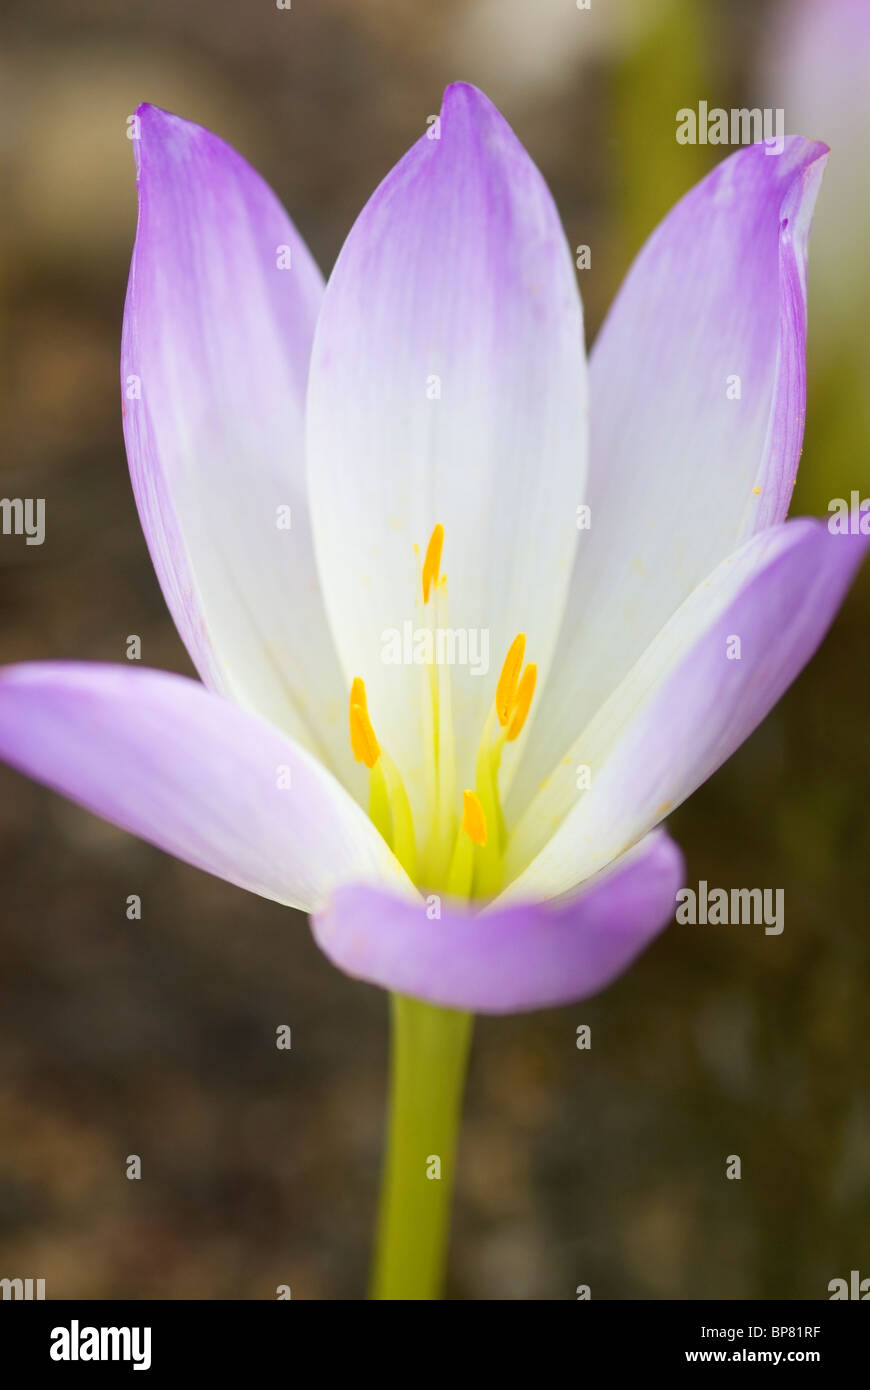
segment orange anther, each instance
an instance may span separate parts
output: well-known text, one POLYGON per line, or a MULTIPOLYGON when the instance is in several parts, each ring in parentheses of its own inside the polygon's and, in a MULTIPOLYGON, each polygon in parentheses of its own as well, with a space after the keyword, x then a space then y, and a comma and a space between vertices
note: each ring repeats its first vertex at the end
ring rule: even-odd
POLYGON ((422 583, 424 604, 428 603, 433 583, 437 584, 439 576, 444 536, 444 526, 438 522, 433 530, 426 548, 422 572, 422 583))
POLYGON ((537 673, 537 666, 532 663, 526 666, 518 686, 510 723, 506 737, 509 742, 516 739, 522 730, 527 718, 535 689, 537 673))
POLYGON ((380 749, 368 713, 366 692, 364 682, 359 678, 355 678, 351 688, 349 712, 349 724, 351 747, 356 761, 364 763, 371 770, 380 758, 380 749))
POLYGON ((464 790, 463 795, 463 806, 462 829, 475 844, 482 847, 486 844, 487 836, 487 827, 485 814, 476 793, 471 790, 464 790))
POLYGON ((507 725, 516 701, 518 684, 524 656, 526 639, 524 634, 520 633, 514 639, 507 653, 498 682, 495 699, 497 716, 501 726, 507 725))

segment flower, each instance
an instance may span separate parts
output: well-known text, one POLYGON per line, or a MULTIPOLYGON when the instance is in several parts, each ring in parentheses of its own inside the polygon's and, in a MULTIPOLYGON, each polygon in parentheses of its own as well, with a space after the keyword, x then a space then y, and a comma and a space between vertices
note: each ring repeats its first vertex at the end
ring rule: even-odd
POLYGON ((204 684, 148 669, 42 662, 7 668, 0 679, 0 753, 15 766, 182 859, 254 892, 311 912, 316 940, 343 970, 397 992, 461 1010, 515 1011, 579 999, 609 983, 671 918, 683 862, 660 823, 746 739, 820 644, 865 549, 861 538, 833 536, 815 519, 784 522, 800 450, 804 411, 806 242, 827 147, 792 137, 778 159, 753 146, 729 157, 673 209, 637 257, 594 348, 587 378, 576 271, 549 192, 527 153, 484 94, 464 83, 448 87, 441 112, 363 208, 326 285, 272 192, 235 151, 207 131, 148 105, 138 111, 139 220, 124 320, 122 378, 126 439, 136 503, 168 606, 204 684))

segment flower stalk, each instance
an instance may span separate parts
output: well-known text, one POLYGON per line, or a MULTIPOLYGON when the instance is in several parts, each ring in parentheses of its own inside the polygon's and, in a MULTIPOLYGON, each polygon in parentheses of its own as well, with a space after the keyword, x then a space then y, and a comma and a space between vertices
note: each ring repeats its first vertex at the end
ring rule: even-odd
POLYGON ((394 993, 391 997, 391 1079, 386 1156, 380 1204, 371 1294, 375 1300, 435 1300, 442 1296, 447 1253, 457 1141, 473 1020, 472 1014, 444 1009, 394 993))

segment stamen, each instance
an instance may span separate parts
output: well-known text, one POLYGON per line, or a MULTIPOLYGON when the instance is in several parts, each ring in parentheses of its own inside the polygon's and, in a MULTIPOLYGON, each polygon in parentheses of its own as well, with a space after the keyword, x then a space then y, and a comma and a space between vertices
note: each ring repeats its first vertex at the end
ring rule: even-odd
POLYGON ((352 682, 349 701, 350 708, 356 706, 360 706, 368 718, 367 692, 364 681, 356 676, 352 682))
POLYGON ((369 781, 369 816, 376 828, 388 845, 392 845, 393 835, 393 820, 383 758, 370 770, 369 781))
POLYGON ((503 858, 507 839, 499 792, 499 772, 502 751, 506 742, 516 740, 527 719, 536 684, 537 668, 533 662, 527 665, 520 676, 525 647, 525 637, 520 633, 511 645, 498 684, 495 702, 487 719, 478 750, 476 766, 476 793, 488 830, 487 839, 480 843, 475 858, 473 887, 475 896, 490 898, 496 896, 502 886, 503 858))
POLYGON ((495 702, 499 723, 503 726, 507 725, 514 706, 525 649, 525 635, 521 632, 514 639, 507 653, 497 685, 495 702))
MULTIPOLYGON (((450 672, 448 665, 436 659, 425 668, 423 679, 423 731, 426 744, 425 771, 430 813, 422 856, 424 878, 430 884, 442 882, 450 867, 452 848, 456 840, 458 819, 456 812, 455 759, 450 672)), ((445 532, 440 523, 434 527, 427 546, 420 584, 425 609, 424 620, 432 636, 434 651, 438 633, 449 628, 447 608, 447 577, 441 569, 445 532)))
POLYGON ((366 711, 359 705, 351 705, 350 710, 350 734, 352 750, 356 761, 364 763, 369 770, 374 768, 380 757, 380 749, 366 711))
POLYGON ((366 692, 364 682, 359 678, 354 678, 351 689, 349 711, 349 723, 351 747, 356 761, 364 763, 369 770, 373 769, 381 756, 381 751, 368 714, 366 692))
POLYGON ((475 789, 489 833, 486 841, 480 845, 475 856, 474 888, 476 895, 488 898, 495 897, 501 888, 501 850, 499 828, 498 764, 504 734, 493 741, 493 734, 497 726, 496 711, 493 705, 487 719, 477 755, 475 789))
POLYGON ((382 759, 392 822, 391 848, 413 883, 417 881, 417 857, 416 840, 411 809, 405 788, 398 770, 391 758, 384 752, 382 759))
MULTIPOLYGON (((458 816, 450 673, 445 663, 437 661, 422 673, 422 729, 427 820, 425 838, 419 862, 413 814, 401 775, 386 750, 380 747, 369 715, 365 683, 358 677, 352 681, 349 704, 350 741, 355 759, 369 769, 369 816, 414 883, 445 884, 447 892, 460 898, 491 899, 502 889, 507 836, 499 789, 500 762, 505 743, 517 740, 527 721, 536 686, 537 668, 533 662, 525 666, 526 634, 518 633, 507 651, 477 751, 474 788, 463 791, 461 820, 458 816)), ((430 635, 448 627, 446 576, 441 570, 445 533, 440 522, 433 528, 421 565, 419 548, 415 544, 417 608, 434 600, 422 619, 430 635)))
POLYGON ((380 749, 369 715, 364 681, 358 677, 352 682, 349 710, 350 741, 354 757, 370 770, 370 817, 412 880, 416 878, 417 856, 412 814, 406 792, 397 768, 388 755, 380 749))
POLYGON ((479 799, 475 792, 471 790, 464 790, 463 795, 463 807, 462 830, 475 844, 482 847, 487 843, 487 827, 486 818, 479 799))
POLYGON ((476 848, 485 845, 487 834, 486 819, 480 801, 474 791, 464 790, 463 795, 463 813, 461 830, 457 837, 447 876, 447 892, 452 896, 467 900, 471 895, 475 873, 476 848))
POLYGON ((518 686, 512 714, 506 737, 508 741, 514 741, 520 733, 526 721, 536 686, 537 668, 535 663, 527 665, 518 686))
POLYGON ((424 604, 428 603, 433 583, 437 583, 439 575, 444 535, 444 526, 439 522, 434 527, 427 546, 423 565, 422 582, 424 604))

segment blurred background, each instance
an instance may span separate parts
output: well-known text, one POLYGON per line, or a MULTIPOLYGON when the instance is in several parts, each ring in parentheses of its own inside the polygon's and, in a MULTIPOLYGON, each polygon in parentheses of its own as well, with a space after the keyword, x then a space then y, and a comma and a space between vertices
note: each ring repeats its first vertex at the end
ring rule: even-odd
MULTIPOLYGON (((190 671, 150 566, 127 478, 119 414, 119 332, 137 206, 126 117, 145 99, 216 129, 269 178, 325 271, 372 188, 423 129, 448 80, 474 80, 496 101, 550 182, 571 244, 592 246, 592 268, 580 273, 590 342, 631 258, 668 206, 728 150, 676 145, 675 112, 682 106, 784 106, 788 131, 826 139, 834 148, 820 196, 810 258, 810 379, 806 444, 793 512, 825 512, 831 497, 870 496, 870 288, 864 245, 870 207, 870 10, 864 0, 795 3, 599 0, 452 0, 416 7, 397 0, 295 0, 286 12, 269 0, 56 1, 49 7, 5 2, 0 70, 0 162, 7 195, 0 264, 2 495, 47 498, 48 534, 43 547, 0 541, 0 662, 43 657, 123 660, 127 633, 140 634, 148 664, 190 671)), ((864 571, 820 654, 749 743, 669 823, 688 853, 688 883, 784 885, 787 928, 778 938, 751 927, 673 927, 607 994, 574 1008, 477 1023, 462 1139, 449 1292, 456 1299, 568 1299, 586 1282, 595 1298, 825 1298, 829 1279, 870 1270, 870 1103, 866 1004, 870 982, 867 682, 870 572, 864 571), (726 1155, 742 1156, 743 1181, 724 1180, 726 1155), (576 1027, 592 1025, 592 1051, 576 1050, 576 1027)), ((387 1064, 386 997, 337 973, 314 947, 304 919, 173 861, 0 767, 0 1277, 45 1277, 48 1298, 272 1299, 281 1283, 297 1298, 356 1298, 364 1292, 380 1163, 387 1064), (292 1026, 292 1052, 275 1050, 277 1025, 292 1026), (126 1156, 142 1156, 142 1181, 126 1180, 126 1156), (129 893, 142 895, 143 920, 126 920, 129 893)))

